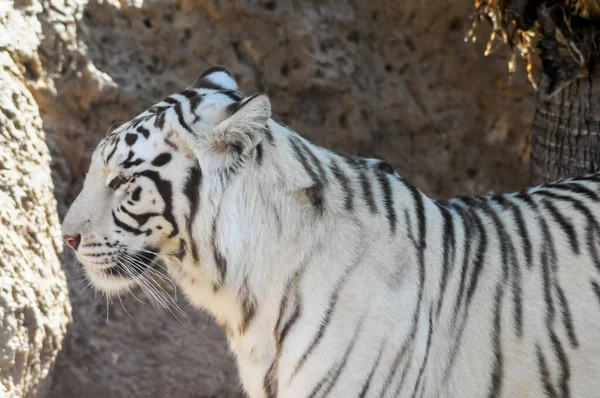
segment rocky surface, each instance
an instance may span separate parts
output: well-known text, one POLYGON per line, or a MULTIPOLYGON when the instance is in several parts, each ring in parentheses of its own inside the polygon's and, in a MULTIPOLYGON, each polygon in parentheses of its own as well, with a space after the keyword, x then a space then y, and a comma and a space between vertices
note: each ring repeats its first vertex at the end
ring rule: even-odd
POLYGON ((70 304, 68 300, 67 282, 57 254, 62 248, 56 206, 50 174, 50 158, 37 105, 25 84, 27 71, 24 66, 37 45, 39 26, 35 18, 28 18, 0 4, 0 397, 30 397, 46 395, 52 380, 50 373, 65 336, 70 318, 70 304), (6 29, 7 25, 12 27, 10 34, 6 29), (25 33, 28 27, 31 34, 25 33))
MULTIPOLYGON (((10 45, 30 48, 30 55, 17 61, 40 110, 52 158, 52 172, 60 217, 79 191, 92 150, 113 123, 125 121, 163 97, 190 84, 204 69, 217 64, 230 68, 245 93, 266 92, 271 99, 275 117, 318 144, 347 153, 384 158, 393 164, 401 175, 431 194, 437 196, 509 191, 528 184, 529 127, 534 109, 533 91, 522 74, 517 74, 509 85, 505 52, 484 58, 485 43, 464 43, 472 0, 458 0, 450 2, 318 0, 307 2, 272 0, 229 2, 202 0, 18 0, 17 11, 39 22, 36 42, 10 45)), ((223 335, 205 315, 178 300, 188 317, 180 322, 168 311, 144 304, 130 296, 121 303, 109 303, 86 288, 81 271, 68 254, 63 257, 73 308, 73 322, 54 371, 50 397, 203 397, 240 396, 236 374, 223 335)), ((147 302, 141 291, 135 295, 147 302)))

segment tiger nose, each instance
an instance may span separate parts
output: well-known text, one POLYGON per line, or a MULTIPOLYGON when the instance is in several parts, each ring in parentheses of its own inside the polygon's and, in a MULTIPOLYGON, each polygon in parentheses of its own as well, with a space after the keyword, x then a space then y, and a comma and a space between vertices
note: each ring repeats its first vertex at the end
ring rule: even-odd
POLYGON ((82 235, 78 234, 76 236, 72 236, 68 235, 63 236, 63 240, 64 240, 66 244, 74 250, 78 250, 77 249, 81 241, 81 236, 82 235))

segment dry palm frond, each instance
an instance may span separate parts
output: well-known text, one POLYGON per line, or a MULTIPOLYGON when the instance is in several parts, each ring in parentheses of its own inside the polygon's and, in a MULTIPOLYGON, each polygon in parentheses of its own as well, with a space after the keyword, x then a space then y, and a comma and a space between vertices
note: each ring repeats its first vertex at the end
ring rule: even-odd
POLYGON ((585 19, 596 20, 600 19, 600 1, 594 0, 571 0, 566 3, 574 10, 574 14, 585 19))
POLYGON ((525 62, 529 81, 537 88, 539 79, 533 77, 532 66, 533 55, 537 53, 541 56, 544 74, 549 78, 544 87, 543 94, 554 95, 576 78, 586 77, 591 64, 599 59, 600 31, 600 0, 475 0, 475 12, 472 26, 467 35, 467 39, 475 40, 475 30, 482 21, 489 21, 493 30, 486 49, 486 55, 492 52, 498 41, 509 46, 513 53, 508 63, 510 75, 515 71, 517 58, 520 56, 525 62))

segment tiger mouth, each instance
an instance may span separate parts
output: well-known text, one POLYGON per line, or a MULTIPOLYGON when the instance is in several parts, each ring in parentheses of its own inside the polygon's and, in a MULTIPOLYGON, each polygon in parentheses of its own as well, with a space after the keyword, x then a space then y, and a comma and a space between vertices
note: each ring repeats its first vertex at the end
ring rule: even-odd
POLYGON ((101 272, 109 276, 113 277, 133 279, 138 276, 149 273, 150 269, 160 270, 160 266, 156 260, 157 258, 157 251, 153 250, 149 250, 146 252, 139 251, 129 255, 124 255, 122 254, 115 258, 116 265, 111 266, 107 268, 102 269, 101 272), (133 259, 135 266, 130 265, 133 259))
POLYGON ((123 266, 119 265, 116 265, 102 270, 102 273, 112 277, 127 278, 132 278, 132 276, 137 276, 130 271, 135 271, 133 270, 125 270, 123 266))

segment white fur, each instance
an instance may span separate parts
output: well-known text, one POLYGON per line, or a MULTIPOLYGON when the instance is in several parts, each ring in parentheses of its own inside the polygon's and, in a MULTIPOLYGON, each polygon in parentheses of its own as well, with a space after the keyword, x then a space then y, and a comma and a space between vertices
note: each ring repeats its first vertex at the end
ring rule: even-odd
POLYGON ((207 76, 208 79, 215 84, 222 87, 227 90, 238 90, 238 86, 234 79, 229 75, 226 72, 221 71, 215 72, 207 76))
MULTIPOLYGON (((364 170, 378 212, 372 213, 364 197, 364 186, 357 171, 345 160, 305 141, 269 118, 270 106, 267 97, 258 97, 231 116, 226 115, 227 96, 209 93, 194 114, 202 119, 194 125, 193 111, 184 107, 186 123, 193 126, 193 134, 182 128, 174 111, 169 111, 162 132, 149 121, 143 124, 153 135, 136 149, 150 159, 166 149, 163 139, 170 131, 182 146, 163 176, 173 184, 175 216, 182 232, 190 206, 183 192, 189 167, 197 161, 203 173, 192 237, 199 251, 199 265, 188 254, 180 264, 167 254, 177 250, 177 242, 165 237, 128 237, 129 245, 159 244, 170 273, 193 303, 209 311, 227 331, 230 344, 236 356, 245 391, 251 398, 266 397, 265 379, 274 362, 278 363, 274 379, 279 397, 306 397, 328 375, 317 395, 324 394, 347 350, 351 347, 337 382, 330 388, 329 397, 359 396, 376 362, 366 396, 380 396, 389 376, 394 376, 385 396, 477 397, 489 395, 495 354, 494 326, 496 287, 501 285, 500 339, 502 368, 499 397, 540 397, 547 393, 540 377, 540 351, 544 355, 554 390, 561 396, 561 361, 548 329, 542 256, 544 245, 540 214, 514 196, 505 197, 520 209, 527 225, 533 256, 532 267, 525 267, 524 243, 513 212, 489 201, 517 250, 505 265, 501 263, 501 245, 493 218, 483 210, 476 210, 485 232, 486 250, 467 319, 463 298, 456 320, 453 306, 461 288, 462 260, 470 246, 464 297, 474 279, 474 252, 484 237, 472 224, 468 241, 464 221, 457 213, 468 206, 457 200, 451 207, 456 245, 455 261, 449 264, 445 297, 438 317, 444 257, 444 223, 439 204, 419 193, 425 217, 425 241, 423 269, 419 267, 418 207, 408 186, 396 176, 387 175, 396 217, 396 233, 391 234, 384 196, 373 159, 364 170), (325 171, 324 212, 319 215, 307 190, 315 183, 300 161, 289 140, 302 140, 321 162, 325 171), (241 159, 234 153, 215 151, 214 143, 230 140, 233 136, 244 137, 244 161, 234 174, 224 176, 225 171, 241 159), (521 273, 523 336, 517 336, 514 315, 514 276, 521 273), (256 303, 256 312, 245 332, 239 330, 244 318, 240 300, 247 289, 256 303), (334 301, 328 328, 298 371, 298 366, 334 301), (214 284, 220 274, 213 253, 215 245, 227 261, 226 281, 215 293, 214 284), (346 190, 330 166, 335 160, 354 196, 352 211, 345 208, 346 190), (299 313, 278 353, 276 324, 289 323, 298 307, 299 313), (462 321, 465 329, 451 371, 446 371, 462 321), (255 148, 261 142, 263 153, 261 165, 256 162, 255 148), (270 144, 261 129, 267 126, 275 141, 270 144), (299 282, 286 292, 296 274, 299 282), (503 267, 508 267, 508 279, 504 279, 503 267), (216 218, 216 234, 213 238, 213 222, 216 218)), ((570 376, 567 381, 571 397, 594 397, 600 390, 600 304, 589 282, 600 280, 599 273, 586 247, 587 219, 567 202, 554 203, 572 224, 579 240, 580 255, 573 254, 562 229, 548 211, 541 211, 554 241, 557 259, 551 290, 555 314, 551 325, 568 361, 570 376), (570 345, 558 296, 558 285, 565 295, 579 346, 570 345)), ((105 165, 106 147, 96 151, 83 190, 64 221, 63 230, 66 234, 82 233, 84 242, 98 242, 100 236, 111 234, 110 210, 120 201, 106 189, 109 174, 120 170, 105 165)), ((133 282, 119 279, 112 285, 93 277, 96 269, 80 251, 79 258, 100 290, 120 292, 133 282)), ((224 72, 219 72, 209 79, 228 87, 224 72)), ((585 202, 596 219, 600 221, 600 206, 585 202)), ((598 183, 579 182, 598 193, 598 183)), ((543 208, 542 197, 534 196, 533 201, 543 208)), ((306 157, 316 173, 318 169, 307 153, 306 157)), ((559 193, 580 199, 575 193, 559 193)), ((127 147, 118 150, 125 157, 127 147)))

